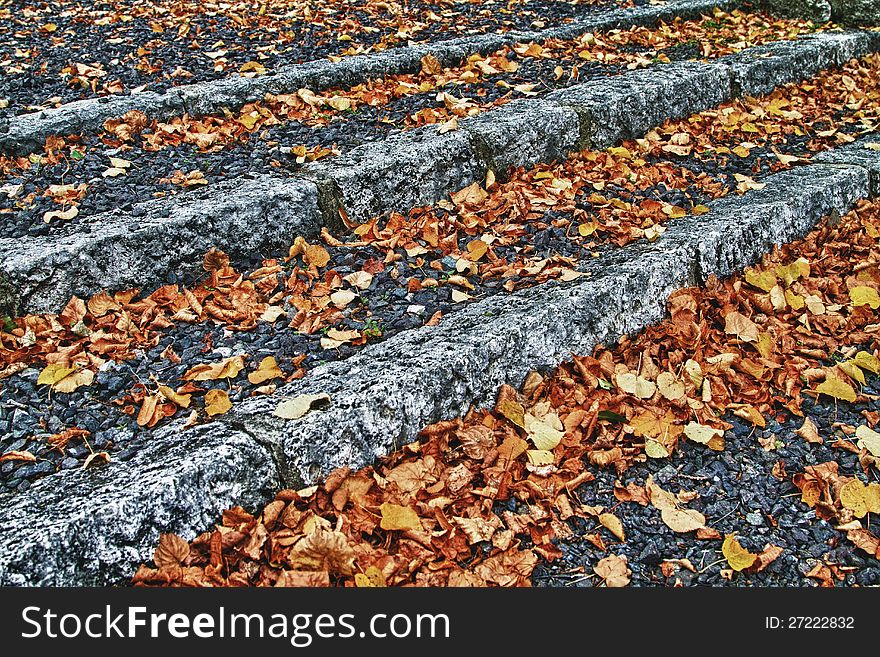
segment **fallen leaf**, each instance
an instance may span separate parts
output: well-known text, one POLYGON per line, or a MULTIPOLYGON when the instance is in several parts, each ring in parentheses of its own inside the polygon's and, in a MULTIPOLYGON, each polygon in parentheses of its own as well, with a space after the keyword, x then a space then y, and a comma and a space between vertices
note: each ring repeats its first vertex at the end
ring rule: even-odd
POLYGON ((212 389, 207 392, 205 396, 205 411, 210 416, 223 415, 233 407, 226 391, 218 389, 212 389))
POLYGON ((847 383, 838 377, 830 376, 816 387, 816 391, 842 401, 854 402, 857 396, 853 388, 847 383))
POLYGON ((267 381, 284 376, 284 374, 277 364, 276 359, 272 356, 267 356, 261 360, 258 369, 248 374, 248 378, 249 382, 255 385, 259 385, 267 381))
POLYGON ((182 379, 188 381, 201 381, 216 380, 226 378, 235 378, 244 367, 244 355, 230 357, 216 363, 207 363, 194 366, 183 375, 182 379))
POLYGON ((818 430, 815 424, 809 417, 805 417, 803 424, 799 429, 795 431, 795 434, 799 436, 808 442, 813 443, 823 443, 823 438, 819 435, 818 430))
POLYGON ((858 447, 866 450, 876 457, 880 457, 880 433, 876 432, 865 425, 860 425, 856 430, 856 436, 858 440, 857 445, 858 447))
POLYGON ((66 221, 75 218, 79 213, 77 206, 73 206, 63 211, 48 211, 43 214, 43 222, 48 223, 55 219, 65 220, 66 221))
POLYGON ((625 541, 625 532, 622 523, 618 517, 610 513, 603 513, 598 516, 599 522, 611 532, 616 537, 621 541, 625 541))
POLYGON ((190 551, 190 547, 188 542, 175 534, 170 533, 160 534, 159 544, 154 553, 153 558, 154 563, 160 568, 170 568, 180 566, 183 561, 189 556, 190 551))
POLYGON ((325 407, 329 404, 331 399, 329 395, 325 393, 317 394, 305 394, 287 399, 278 404, 273 413, 278 417, 289 420, 298 419, 302 417, 311 410, 325 407))
POLYGON ((389 530, 399 530, 420 531, 422 528, 418 515, 411 507, 386 502, 380 505, 381 520, 380 525, 382 529, 389 530))
POLYGON ((747 342, 757 342, 759 335, 759 331, 757 325, 745 316, 735 311, 727 314, 725 318, 725 333, 736 336, 741 340, 747 342))
POLYGON ((355 583, 358 588, 381 588, 387 586, 386 577, 376 566, 369 566, 364 573, 359 573, 355 574, 355 583))
POLYGON ((867 306, 875 310, 880 308, 880 296, 875 288, 864 286, 850 288, 849 292, 853 306, 867 306))
POLYGON ((735 534, 727 534, 722 545, 722 553, 733 570, 739 572, 752 566, 758 558, 758 555, 751 553, 743 547, 737 540, 735 534))
POLYGON ((600 560, 594 567, 594 572, 603 579, 607 587, 626 587, 630 582, 631 571, 627 564, 627 557, 612 554, 600 560))
POLYGON ((714 438, 720 437, 724 435, 723 430, 704 425, 694 422, 689 422, 684 429, 684 435, 691 440, 698 443, 706 445, 714 438))
POLYGON ((685 387, 683 383, 676 378, 671 372, 663 371, 657 377, 656 382, 657 388, 662 396, 669 400, 674 401, 685 397, 685 387))

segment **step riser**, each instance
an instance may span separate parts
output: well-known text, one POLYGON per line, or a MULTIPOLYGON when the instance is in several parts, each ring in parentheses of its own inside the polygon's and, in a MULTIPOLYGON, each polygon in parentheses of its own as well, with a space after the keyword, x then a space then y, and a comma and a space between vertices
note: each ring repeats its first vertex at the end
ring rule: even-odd
POLYGON ((214 245, 236 258, 285 246, 298 234, 309 237, 318 233, 322 225, 339 226, 338 207, 344 208, 350 221, 363 222, 381 213, 430 204, 475 181, 482 181, 490 168, 503 179, 506 168, 559 160, 568 152, 586 146, 604 148, 626 138, 638 137, 666 120, 682 118, 734 98, 738 92, 757 94, 788 82, 795 82, 880 48, 880 33, 855 32, 823 35, 758 47, 708 63, 679 62, 578 85, 540 99, 517 101, 462 122, 459 129, 440 136, 432 125, 357 148, 345 155, 305 166, 301 176, 285 179, 260 177, 263 189, 257 202, 254 181, 231 181, 181 203, 178 210, 169 209, 169 200, 141 204, 137 213, 117 211, 92 217, 92 233, 75 233, 62 239, 56 237, 0 239, 0 313, 59 311, 74 292, 82 296, 120 287, 152 288, 167 282, 169 275, 198 272, 199 255, 214 245), (163 240, 152 240, 150 232, 161 223, 163 240))
POLYGON ((131 110, 139 110, 160 121, 185 112, 195 115, 216 113, 224 107, 234 109, 263 98, 267 94, 292 93, 303 87, 318 91, 335 87, 353 86, 384 75, 414 73, 420 70, 420 58, 431 53, 445 66, 456 65, 472 54, 488 54, 506 45, 552 38, 573 38, 589 32, 653 24, 676 17, 693 18, 710 13, 714 7, 730 10, 742 5, 742 1, 720 0, 677 0, 665 6, 617 10, 561 28, 552 28, 535 32, 512 32, 500 35, 482 35, 411 47, 394 48, 384 52, 348 57, 338 62, 323 60, 286 66, 273 74, 255 78, 231 78, 176 87, 163 94, 145 92, 135 95, 77 101, 60 107, 13 118, 5 133, 0 133, 0 152, 26 154, 41 149, 47 136, 73 134, 100 128, 107 119, 118 117, 131 110))
POLYGON ((131 459, 103 470, 52 475, 25 492, 8 498, 0 510, 0 524, 12 539, 0 545, 0 584, 93 584, 118 582, 140 562, 148 559, 161 531, 171 530, 189 538, 208 527, 223 508, 236 503, 256 505, 268 499, 273 489, 310 484, 336 466, 364 466, 380 455, 413 440, 422 426, 466 412, 470 405, 490 406, 501 383, 520 384, 529 370, 551 368, 575 353, 589 353, 597 343, 609 344, 663 318, 667 296, 680 287, 702 283, 709 275, 727 275, 755 262, 773 246, 801 237, 823 216, 835 209, 844 213, 877 185, 880 153, 873 152, 869 163, 862 152, 842 148, 835 164, 815 164, 770 176, 763 190, 715 201, 707 215, 674 222, 659 241, 611 251, 592 265, 591 277, 560 285, 551 284, 478 302, 434 327, 401 333, 348 359, 314 369, 305 380, 286 385, 274 397, 249 399, 220 421, 185 431, 178 422, 157 430, 131 459), (271 414, 280 397, 327 392, 333 401, 327 410, 314 411, 297 421, 284 421, 271 414))

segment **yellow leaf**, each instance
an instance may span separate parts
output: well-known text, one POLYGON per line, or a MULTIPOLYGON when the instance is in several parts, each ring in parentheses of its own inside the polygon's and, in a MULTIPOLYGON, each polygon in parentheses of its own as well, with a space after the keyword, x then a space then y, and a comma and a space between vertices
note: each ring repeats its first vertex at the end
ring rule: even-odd
POLYGON ((213 416, 225 414, 233 407, 226 391, 218 389, 212 389, 207 392, 205 396, 205 410, 209 416, 213 416))
POLYGON ((695 442, 706 445, 714 438, 723 436, 723 430, 704 425, 694 422, 690 422, 685 426, 684 433, 686 437, 695 442))
POLYGON ((329 252, 320 245, 316 244, 314 245, 306 245, 304 251, 303 260, 306 264, 318 267, 323 267, 327 265, 330 259, 329 252))
POLYGON ((526 454, 530 464, 536 466, 552 465, 554 462, 554 457, 552 452, 547 450, 527 450, 526 454))
POLYGON ((856 435, 858 440, 857 445, 859 448, 868 450, 874 456, 880 458, 880 433, 877 432, 864 425, 860 425, 856 430, 856 435))
POLYGON ((262 75, 267 72, 266 68, 259 62, 255 61, 248 61, 240 67, 239 71, 242 73, 252 72, 258 75, 262 75))
POLYGON ((278 366, 276 360, 273 356, 268 356, 263 358, 257 370, 248 374, 248 380, 255 385, 259 385, 269 380, 276 378, 283 377, 283 373, 278 366))
POLYGON ((853 306, 857 307, 866 305, 875 310, 880 306, 880 296, 875 288, 864 286, 860 286, 850 289, 849 293, 853 306))
POLYGON ((162 396, 166 399, 183 408, 188 408, 191 402, 191 394, 179 394, 174 390, 167 386, 161 385, 158 389, 162 396))
POLYGON ((732 569, 738 572, 750 567, 754 564, 759 556, 751 553, 742 546, 737 540, 734 534, 727 534, 722 545, 722 554, 727 559, 728 563, 732 569))
POLYGON ((671 509, 661 509, 661 518, 664 523, 675 532, 680 533, 685 533, 698 530, 705 527, 705 516, 696 510, 690 509, 685 509, 671 508, 671 509))
MULTIPOLYGON (((524 416, 526 430, 529 438, 538 450, 545 450, 550 451, 557 447, 564 436, 564 431, 558 429, 543 419, 537 419, 528 414, 524 416)), ((558 418, 554 412, 553 416, 556 417, 558 424, 558 418)))
POLYGON ((688 359, 685 363, 684 370, 695 387, 699 390, 703 384, 704 376, 700 364, 692 359, 688 359))
POLYGON ((357 573, 355 576, 355 582, 357 587, 377 588, 386 587, 387 585, 386 579, 381 570, 374 566, 370 566, 364 573, 357 573))
POLYGON ((841 379, 833 376, 828 376, 816 389, 817 392, 827 395, 836 399, 851 402, 856 401, 856 393, 852 387, 841 379))
POLYGON ((852 361, 861 368, 872 372, 876 374, 880 372, 880 360, 872 354, 865 351, 859 351, 852 360, 852 361))
POLYGON ((790 307, 794 310, 799 310, 803 308, 805 304, 804 298, 790 290, 785 290, 785 299, 790 307))
POLYGON ((391 503, 385 502, 380 507, 381 516, 380 527, 385 530, 403 530, 420 531, 422 527, 417 514, 411 507, 402 506, 391 503))
POLYGON ((238 120, 243 126, 249 130, 253 130, 256 124, 261 118, 260 114, 255 111, 249 112, 251 113, 241 115, 238 120))
POLYGON ((625 532, 622 523, 618 517, 610 513, 601 513, 598 518, 599 522, 611 532, 616 537, 621 541, 625 541, 625 532))
POLYGON ((524 416, 525 412, 523 406, 515 400, 507 399, 498 404, 496 409, 499 413, 519 427, 525 428, 525 421, 524 416))
POLYGON ((787 265, 780 265, 776 267, 776 273, 784 282, 786 286, 790 286, 795 281, 802 277, 808 277, 810 274, 810 267, 809 262, 802 257, 787 265))
POLYGON ((733 410, 734 415, 736 415, 748 421, 754 425, 762 428, 766 427, 766 420, 757 409, 750 405, 746 404, 739 407, 733 410))
POLYGON ((310 411, 316 408, 320 408, 328 405, 331 399, 329 395, 325 393, 318 394, 305 394, 287 399, 278 404, 273 413, 275 416, 290 420, 301 418, 310 411))
POLYGON ((235 378, 244 366, 244 357, 241 355, 228 358, 216 363, 208 363, 194 366, 183 375, 183 380, 204 381, 225 378, 235 378))
POLYGON ((481 259, 488 251, 488 244, 480 239, 474 239, 467 244, 468 256, 470 260, 475 262, 481 259))
POLYGON ((334 109, 338 111, 345 111, 351 109, 352 103, 350 99, 346 97, 342 96, 330 96, 326 101, 327 105, 334 109))
POLYGON ((52 386, 74 372, 75 368, 69 368, 56 364, 48 364, 41 372, 36 383, 39 385, 48 385, 52 386))
POLYGON ((765 358, 770 358, 774 351, 774 341, 769 332, 760 332, 755 346, 761 356, 765 358))
POLYGON ((584 237, 588 237, 594 233, 598 227, 598 225, 595 221, 590 223, 583 223, 579 224, 578 228, 578 232, 580 236, 584 237))
POLYGON ((759 271, 755 269, 748 269, 745 273, 745 278, 746 282, 753 286, 766 292, 770 292, 771 289, 776 286, 777 278, 775 274, 769 270, 759 271))
POLYGON ((641 399, 650 399, 654 394, 656 390, 656 385, 652 382, 631 372, 626 372, 616 376, 615 381, 618 388, 627 393, 635 396, 641 399))
POLYGON ((670 452, 666 447, 655 440, 649 440, 651 439, 645 441, 645 452, 648 457, 653 458, 667 458, 670 456, 670 452))
POLYGON ((851 360, 838 363, 838 368, 852 379, 864 386, 866 383, 865 377, 861 369, 856 366, 854 362, 851 360))
POLYGON ((855 478, 842 486, 840 490, 840 502, 844 507, 853 511, 853 515, 857 518, 863 518, 868 512, 867 503, 865 496, 867 489, 861 480, 855 478))

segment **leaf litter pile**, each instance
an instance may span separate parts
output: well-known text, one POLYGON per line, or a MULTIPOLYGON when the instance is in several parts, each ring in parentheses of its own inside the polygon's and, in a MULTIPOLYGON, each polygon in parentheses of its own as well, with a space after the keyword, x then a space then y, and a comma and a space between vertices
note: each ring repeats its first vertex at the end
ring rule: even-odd
POLYGON ((0 72, 4 97, 13 111, 32 111, 82 98, 149 91, 161 91, 177 85, 238 75, 255 76, 290 63, 374 52, 414 42, 427 42, 478 33, 540 28, 551 25, 563 25, 607 9, 633 3, 596 0, 485 0, 466 2, 399 2, 392 0, 274 0, 270 2, 247 0, 220 3, 191 0, 160 0, 147 3, 55 0, 27 5, 4 3, 0 10, 0 72))
POLYGON ((574 552, 589 553, 590 566, 565 570, 594 585, 625 586, 637 575, 641 584, 664 582, 677 586, 714 566, 715 583, 773 582, 774 564, 803 559, 802 579, 788 584, 880 583, 880 481, 877 333, 880 302, 880 202, 862 201, 852 213, 827 218, 805 238, 776 250, 742 275, 673 293, 668 302, 669 318, 611 347, 601 347, 546 374, 530 373, 519 391, 503 385, 493 408, 425 427, 417 441, 359 471, 335 470, 319 485, 299 491, 284 490, 255 516, 238 507, 225 512, 219 525, 188 543, 175 535, 163 535, 151 566, 141 565, 132 582, 144 585, 522 586, 574 552), (687 464, 721 458, 736 443, 734 462, 763 454, 768 476, 788 492, 765 505, 800 521, 785 524, 770 511, 714 515, 697 492, 668 482, 713 483, 710 477, 680 475, 687 464), (626 543, 643 523, 630 520, 643 513, 673 538, 647 567, 626 543), (800 545, 798 538, 814 523, 830 538, 825 545, 800 545), (753 545, 769 524, 777 536, 788 526, 794 541, 753 545), (683 555, 688 545, 698 543, 713 556, 708 567, 683 555), (799 427, 785 440, 765 430, 787 423, 799 427), (597 506, 589 501, 610 491, 612 503, 597 506))
POLYGON ((222 113, 205 116, 183 115, 156 122, 137 110, 105 122, 102 132, 46 139, 42 153, 0 159, 0 236, 42 235, 67 230, 93 215, 159 197, 201 189, 220 181, 255 172, 288 175, 306 163, 344 152, 362 143, 381 139, 394 132, 433 124, 441 134, 458 128, 458 121, 518 98, 538 97, 556 89, 633 69, 697 57, 716 58, 758 44, 796 37, 817 30, 810 22, 769 18, 765 15, 716 12, 713 16, 691 21, 676 20, 653 28, 637 27, 573 39, 523 44, 468 58, 462 65, 443 68, 433 56, 424 57, 420 74, 391 75, 352 87, 315 92, 305 89, 275 96, 222 113))
POLYGON ((514 171, 507 182, 492 180, 463 189, 437 205, 371 221, 337 237, 325 231, 320 241, 297 238, 288 253, 259 263, 247 273, 237 271, 222 252, 210 252, 203 261, 208 277, 191 285, 169 284, 142 298, 134 290, 99 294, 88 300, 73 299, 59 315, 34 315, 7 321, 0 331, 0 397, 8 418, 4 450, 31 455, 0 465, 0 480, 7 490, 24 490, 34 479, 62 468, 76 467, 97 452, 105 462, 115 450, 136 449, 135 437, 174 418, 187 417, 190 424, 224 413, 230 404, 255 394, 271 394, 281 383, 300 377, 320 362, 346 358, 364 345, 403 331, 441 322, 449 312, 466 312, 470 301, 557 279, 566 280, 586 275, 600 252, 644 239, 661 239, 666 222, 705 212, 710 199, 760 188, 760 176, 807 161, 811 154, 848 141, 877 127, 879 57, 872 56, 800 85, 790 85, 763 98, 740 100, 652 131, 644 138, 602 151, 576 153, 563 163, 514 171))

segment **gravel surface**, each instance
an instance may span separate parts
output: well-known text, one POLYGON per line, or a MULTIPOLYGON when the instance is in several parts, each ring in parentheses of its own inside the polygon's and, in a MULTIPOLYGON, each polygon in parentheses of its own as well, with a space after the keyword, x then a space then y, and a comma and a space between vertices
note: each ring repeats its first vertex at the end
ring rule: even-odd
MULTIPOLYGON (((695 539, 694 534, 677 534, 661 521, 659 510, 632 502, 620 503, 612 492, 618 478, 613 471, 591 468, 597 479, 576 490, 581 503, 609 508, 622 520, 627 540, 621 543, 599 527, 610 551, 603 552, 584 540, 559 543, 564 557, 551 564, 541 563, 532 577, 536 586, 595 586, 598 578, 585 576, 600 559, 611 553, 627 557, 634 586, 815 586, 818 582, 805 576, 819 563, 836 564, 844 578, 836 582, 841 586, 880 586, 880 563, 859 551, 825 520, 817 519, 814 511, 800 501, 800 491, 792 484, 791 477, 808 466, 830 461, 839 463, 841 475, 865 477, 856 454, 831 446, 835 439, 850 440, 835 424, 863 425, 862 411, 878 411, 878 401, 853 404, 836 404, 824 398, 818 403, 806 398, 801 409, 816 425, 825 443, 810 443, 794 434, 804 420, 786 413, 769 420, 765 429, 758 429, 734 416, 724 418, 735 427, 725 433, 726 448, 720 453, 690 442, 670 459, 651 459, 645 464, 630 468, 618 480, 623 484, 643 485, 649 475, 666 491, 694 491, 700 496, 686 506, 705 514, 708 525, 724 535, 735 532, 742 546, 757 554, 772 543, 785 551, 763 571, 754 574, 740 573, 732 575, 720 551, 720 542, 695 539), (660 569, 663 561, 687 558, 697 571, 677 566, 667 578, 660 569), (787 475, 780 480, 772 471, 781 462, 787 475), (760 444, 765 440, 770 450, 760 444)), ((880 380, 870 377, 863 393, 878 395, 880 380)), ((582 522, 571 528, 579 535, 598 531, 582 522)), ((870 529, 876 535, 880 529, 880 520, 874 517, 870 529)))
POLYGON ((161 91, 177 85, 233 76, 246 64, 254 61, 265 69, 332 56, 364 53, 410 42, 428 42, 472 34, 561 25, 608 8, 646 2, 545 0, 458 2, 378 2, 370 0, 315 2, 308 0, 285 0, 268 3, 248 1, 221 4, 166 0, 148 3, 57 0, 22 9, 13 1, 0 8, 0 96, 9 102, 6 113, 23 113, 79 99, 142 89, 161 91))

